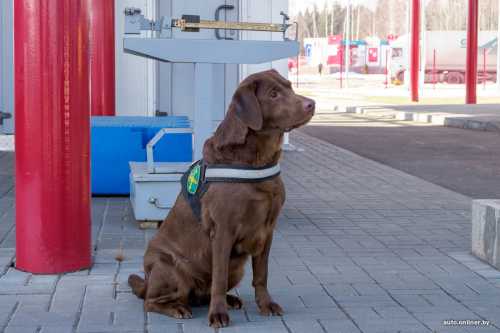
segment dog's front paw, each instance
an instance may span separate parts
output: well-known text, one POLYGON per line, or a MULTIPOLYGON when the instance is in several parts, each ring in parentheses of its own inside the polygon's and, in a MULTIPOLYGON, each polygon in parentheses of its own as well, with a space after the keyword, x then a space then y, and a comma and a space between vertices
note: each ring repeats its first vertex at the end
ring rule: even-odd
POLYGON ((219 328, 228 326, 230 321, 226 305, 226 301, 225 299, 217 301, 216 299, 212 299, 209 310, 208 316, 209 326, 213 328, 219 328))
POLYGON ((209 322, 209 326, 213 328, 220 328, 228 326, 230 320, 227 311, 210 311, 208 317, 209 322))
POLYGON ((268 316, 272 315, 275 316, 282 316, 284 312, 280 305, 274 302, 270 301, 271 302, 267 302, 259 304, 258 305, 260 312, 261 315, 268 316))

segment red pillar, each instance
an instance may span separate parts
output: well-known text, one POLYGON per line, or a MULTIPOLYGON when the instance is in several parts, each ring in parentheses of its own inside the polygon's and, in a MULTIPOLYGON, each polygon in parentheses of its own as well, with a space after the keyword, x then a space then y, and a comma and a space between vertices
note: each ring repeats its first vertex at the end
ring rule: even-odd
POLYGON ((83 0, 15 0, 15 62, 16 154, 16 268, 35 273, 59 273, 78 270, 89 267, 91 262, 89 155, 89 122, 88 19, 87 7, 83 0))
POLYGON ((411 42, 410 53, 411 51, 410 60, 411 100, 415 102, 419 102, 419 79, 420 47, 419 43, 420 39, 420 0, 412 0, 411 17, 411 42))
POLYGON ((437 80, 436 63, 436 49, 433 49, 433 65, 432 69, 433 79, 433 89, 437 88, 436 87, 437 80))
POLYGON ((91 98, 91 115, 111 116, 115 115, 115 51, 114 18, 114 0, 85 0, 89 7, 90 23, 89 29, 90 37, 90 66, 91 80, 90 84, 91 98))
POLYGON ((469 0, 468 3, 467 37, 466 62, 466 104, 476 104, 477 96, 476 98, 477 78, 477 67, 478 45, 478 0, 469 0))

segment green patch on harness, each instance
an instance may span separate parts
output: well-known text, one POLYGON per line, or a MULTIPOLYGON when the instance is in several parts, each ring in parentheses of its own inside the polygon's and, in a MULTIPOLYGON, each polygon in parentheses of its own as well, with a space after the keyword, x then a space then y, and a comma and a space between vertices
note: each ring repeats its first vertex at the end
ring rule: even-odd
POLYGON ((188 193, 193 194, 195 194, 199 186, 200 175, 201 173, 201 168, 199 164, 195 165, 189 174, 186 184, 187 189, 188 193))

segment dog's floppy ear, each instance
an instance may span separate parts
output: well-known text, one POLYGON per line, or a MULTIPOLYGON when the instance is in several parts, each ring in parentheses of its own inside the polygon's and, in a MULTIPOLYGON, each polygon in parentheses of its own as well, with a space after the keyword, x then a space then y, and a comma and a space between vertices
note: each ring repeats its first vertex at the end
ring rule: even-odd
POLYGON ((217 149, 221 149, 225 147, 245 144, 249 128, 243 122, 236 114, 235 109, 230 110, 225 118, 218 127, 214 136, 214 143, 217 149))
POLYGON ((229 146, 245 144, 249 129, 256 130, 262 129, 263 117, 259 102, 256 95, 257 84, 254 81, 253 82, 243 83, 235 92, 228 112, 225 118, 219 126, 215 134, 214 139, 215 146, 219 149, 229 146))
POLYGON ((263 116, 259 101, 258 100, 256 94, 257 85, 256 82, 250 82, 240 86, 236 91, 233 97, 234 110, 238 118, 248 127, 253 130, 261 130, 263 123, 263 116))

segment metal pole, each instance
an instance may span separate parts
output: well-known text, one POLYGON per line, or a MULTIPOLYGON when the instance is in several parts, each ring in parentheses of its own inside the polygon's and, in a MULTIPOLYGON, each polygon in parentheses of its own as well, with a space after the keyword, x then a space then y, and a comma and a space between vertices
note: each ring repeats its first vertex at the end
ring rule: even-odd
POLYGON ((425 6, 426 0, 421 0, 420 3, 420 66, 419 83, 419 87, 420 95, 424 93, 424 89, 426 74, 427 59, 426 38, 426 23, 425 10, 425 6))
POLYGON ((404 86, 409 92, 411 87, 409 75, 411 66, 410 62, 411 28, 411 20, 412 6, 411 4, 412 0, 407 0, 406 9, 406 47, 402 50, 404 50, 405 65, 404 80, 404 86))
POLYGON ((486 90, 486 77, 487 79, 486 72, 486 48, 483 48, 483 90, 486 90))
POLYGON ((114 14, 114 1, 92 0, 86 0, 90 17, 89 33, 90 37, 89 51, 90 53, 90 62, 89 62, 91 77, 90 85, 91 105, 91 115, 110 116, 115 115, 115 53, 114 14))
POLYGON ((349 0, 348 1, 346 13, 346 29, 345 50, 344 58, 345 62, 345 72, 346 88, 348 85, 349 68, 350 64, 350 36, 351 26, 350 22, 351 10, 351 1, 349 0))
POLYGON ((343 87, 343 67, 344 57, 344 53, 342 48, 345 46, 341 45, 340 54, 340 58, 339 62, 340 68, 339 72, 340 74, 340 89, 344 88, 343 87))
POLYGON ((419 102, 419 54, 420 22, 420 0, 412 0, 411 25, 411 50, 410 69, 411 91, 411 100, 415 102, 419 102))
POLYGON ((285 132, 287 133, 284 133, 283 145, 288 145, 290 144, 289 139, 289 132, 285 132))
POLYGON ((477 96, 476 92, 477 86, 477 67, 478 45, 478 0, 469 0, 468 5, 467 35, 466 64, 466 104, 476 104, 477 100, 477 96))
POLYGON ((436 85, 436 80, 437 82, 436 73, 436 49, 433 49, 433 70, 432 68, 433 76, 433 88, 435 91, 436 85))
POLYGON ((388 65, 389 51, 390 50, 386 49, 385 60, 385 80, 384 85, 385 83, 385 89, 389 88, 388 87, 388 80, 389 82, 388 73, 388 65))
POLYGON ((88 268, 91 264, 90 164, 89 157, 90 129, 88 47, 89 18, 85 0, 59 1, 15 0, 15 57, 16 147, 16 268, 33 273, 61 273, 88 268))

